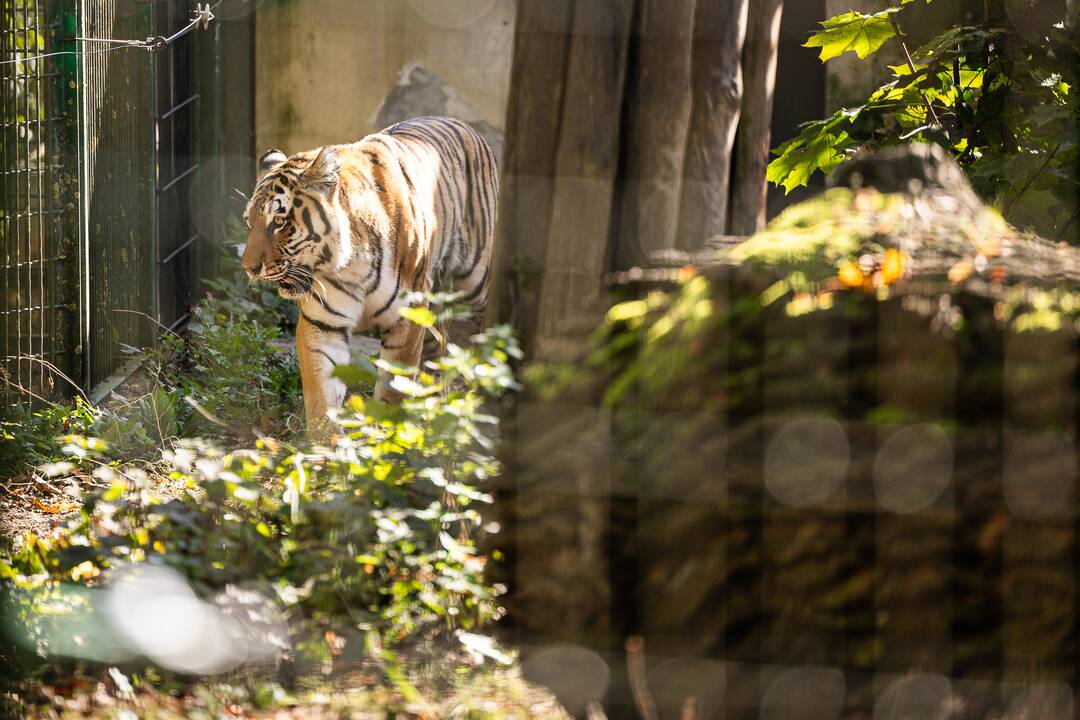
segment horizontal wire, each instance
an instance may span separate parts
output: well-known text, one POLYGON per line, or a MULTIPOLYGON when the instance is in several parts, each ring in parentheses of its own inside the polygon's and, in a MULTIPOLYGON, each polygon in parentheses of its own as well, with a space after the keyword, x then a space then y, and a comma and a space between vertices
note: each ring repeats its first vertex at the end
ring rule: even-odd
POLYGON ((135 45, 120 46, 86 51, 60 51, 19 59, 0 61, 0 65, 4 65, 18 63, 36 61, 52 57, 68 55, 85 56, 99 54, 116 50, 129 49, 140 47, 135 45))
POLYGON ((94 38, 75 37, 74 40, 78 42, 95 43, 108 43, 127 46, 136 46, 140 47, 144 46, 145 41, 124 39, 94 38))
POLYGON ((193 17, 187 25, 168 37, 158 36, 148 38, 144 40, 128 40, 88 38, 75 37, 77 42, 88 42, 111 43, 112 47, 101 48, 93 50, 59 51, 22 58, 0 61, 0 65, 31 62, 48 58, 67 55, 78 56, 86 56, 100 54, 120 50, 138 48, 154 52, 163 49, 180 38, 188 34, 201 25, 205 30, 208 26, 210 20, 214 19, 213 11, 225 1, 219 0, 215 4, 204 9, 198 6, 193 17))

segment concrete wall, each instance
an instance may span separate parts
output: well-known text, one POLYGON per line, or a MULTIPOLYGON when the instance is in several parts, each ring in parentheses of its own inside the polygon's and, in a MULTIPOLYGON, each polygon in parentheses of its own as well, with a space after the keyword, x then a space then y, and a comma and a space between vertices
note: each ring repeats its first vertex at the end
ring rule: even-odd
POLYGON ((516 0, 263 0, 256 12, 255 89, 256 152, 276 147, 290 153, 326 144, 352 141, 379 128, 372 127, 373 116, 405 64, 418 62, 440 76, 476 107, 483 119, 498 127, 503 127, 512 53, 516 0))

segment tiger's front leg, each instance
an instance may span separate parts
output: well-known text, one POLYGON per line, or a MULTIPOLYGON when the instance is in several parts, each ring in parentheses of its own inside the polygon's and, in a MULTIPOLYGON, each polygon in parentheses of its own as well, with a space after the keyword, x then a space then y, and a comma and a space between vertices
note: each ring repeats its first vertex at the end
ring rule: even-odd
MULTIPOLYGON (((399 320, 383 335, 380 355, 382 359, 413 367, 418 367, 422 352, 425 329, 403 318, 399 320)), ((380 370, 374 398, 381 401, 399 404, 404 396, 389 385, 392 376, 380 370)))
POLYGON ((309 429, 314 429, 326 421, 327 409, 342 405, 347 388, 341 380, 330 375, 338 364, 348 363, 350 358, 349 347, 350 328, 331 325, 308 317, 301 311, 296 332, 297 345, 306 418, 309 429))

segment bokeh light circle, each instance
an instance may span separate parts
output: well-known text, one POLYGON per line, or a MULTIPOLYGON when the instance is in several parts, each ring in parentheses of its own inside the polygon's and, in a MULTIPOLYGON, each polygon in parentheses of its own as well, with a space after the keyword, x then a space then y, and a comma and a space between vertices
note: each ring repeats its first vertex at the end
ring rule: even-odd
POLYGON ((677 716, 689 698, 694 698, 705 717, 722 705, 726 687, 726 671, 723 663, 703 658, 675 657, 660 662, 648 671, 648 686, 663 716, 677 716))
POLYGON ((473 24, 485 16, 495 4, 497 0, 408 0, 415 11, 431 24, 445 28, 462 28, 473 24))
POLYGON ((761 707, 761 720, 833 720, 839 718, 844 705, 846 690, 846 682, 842 672, 834 668, 815 666, 804 666, 786 670, 776 677, 765 691, 761 707))
POLYGON ((934 503, 950 485, 953 467, 953 446, 944 429, 934 424, 917 424, 902 428, 891 434, 880 448, 875 462, 874 477, 875 494, 881 507, 894 513, 914 513, 925 509, 934 503))
POLYGON ((598 654, 583 647, 568 645, 557 645, 543 648, 528 656, 523 663, 522 670, 524 679, 548 687, 568 710, 576 715, 582 715, 589 704, 601 700, 606 694, 610 678, 610 670, 607 664, 598 654))
POLYGON ((1032 686, 1021 691, 1009 703, 1004 714, 1003 720, 1040 720, 1052 718, 1073 718, 1075 704, 1074 693, 1070 686, 1062 682, 1049 682, 1032 686))
POLYGON ((946 677, 936 674, 917 674, 900 678, 894 681, 880 694, 875 703, 873 720, 914 720, 918 718, 935 718, 947 716, 947 707, 952 697, 952 690, 950 682, 946 677))
POLYGON ((774 497, 785 504, 801 508, 819 505, 832 497, 843 483, 847 473, 850 456, 850 447, 845 433, 840 424, 831 418, 817 417, 806 417, 788 421, 773 435, 766 450, 764 479, 767 488, 774 497))
POLYGON ((1070 517, 1075 500, 1075 486, 1078 469, 1075 446, 1068 435, 1058 432, 1030 432, 1012 431, 1006 435, 1006 459, 1003 477, 1003 492, 1007 506, 1014 516, 1024 520, 1049 520, 1070 517))

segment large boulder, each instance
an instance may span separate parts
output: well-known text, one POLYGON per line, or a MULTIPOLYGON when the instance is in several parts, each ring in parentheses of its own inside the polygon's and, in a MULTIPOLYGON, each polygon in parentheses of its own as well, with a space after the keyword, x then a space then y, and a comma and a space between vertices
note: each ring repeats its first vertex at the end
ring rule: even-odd
POLYGON ((420 64, 410 63, 401 68, 397 81, 378 108, 372 121, 374 127, 381 128, 418 116, 430 115, 455 117, 469 124, 487 140, 497 157, 501 159, 504 137, 503 131, 483 119, 473 105, 454 88, 437 75, 420 64))

